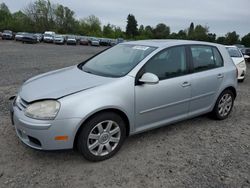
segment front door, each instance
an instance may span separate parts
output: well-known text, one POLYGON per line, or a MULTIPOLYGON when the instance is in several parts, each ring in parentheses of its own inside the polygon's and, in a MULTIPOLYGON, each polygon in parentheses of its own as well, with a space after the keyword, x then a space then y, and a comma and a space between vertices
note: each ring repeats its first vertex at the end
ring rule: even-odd
POLYGON ((187 60, 186 51, 186 47, 182 46, 172 47, 164 50, 160 52, 148 61, 145 65, 142 70, 144 73, 149 72, 154 74, 158 76, 160 80, 158 84, 153 85, 145 84, 140 84, 135 86, 135 98, 136 120, 136 131, 139 132, 148 129, 163 125, 167 123, 186 118, 188 113, 189 103, 191 96, 191 92, 190 75, 188 75, 189 70, 187 60))

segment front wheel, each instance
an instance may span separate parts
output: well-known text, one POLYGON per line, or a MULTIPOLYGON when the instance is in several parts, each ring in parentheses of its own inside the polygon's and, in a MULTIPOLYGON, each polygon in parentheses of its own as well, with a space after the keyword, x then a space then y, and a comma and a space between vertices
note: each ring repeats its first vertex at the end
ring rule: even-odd
POLYGON ((224 90, 220 95, 217 100, 214 108, 212 113, 215 118, 219 120, 222 120, 227 118, 232 110, 234 103, 235 96, 231 90, 224 90))
POLYGON ((116 153, 117 153, 120 148, 125 140, 126 134, 125 124, 123 120, 120 116, 115 113, 111 112, 105 112, 96 115, 84 124, 78 137, 77 144, 78 149, 87 160, 94 161, 101 161, 112 157, 116 153))

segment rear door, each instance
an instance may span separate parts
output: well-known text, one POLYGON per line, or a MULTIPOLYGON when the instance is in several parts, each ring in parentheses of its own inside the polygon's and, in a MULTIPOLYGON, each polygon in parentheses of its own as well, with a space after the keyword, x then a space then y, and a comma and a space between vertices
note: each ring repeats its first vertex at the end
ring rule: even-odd
POLYGON ((192 95, 190 103, 190 109, 189 107, 190 114, 188 115, 192 116, 204 113, 209 111, 214 103, 216 95, 223 81, 224 75, 223 60, 221 55, 216 47, 204 45, 194 45, 190 46, 189 50, 191 58, 190 58, 192 63, 193 69, 193 73, 191 77, 192 92, 191 90, 192 95))

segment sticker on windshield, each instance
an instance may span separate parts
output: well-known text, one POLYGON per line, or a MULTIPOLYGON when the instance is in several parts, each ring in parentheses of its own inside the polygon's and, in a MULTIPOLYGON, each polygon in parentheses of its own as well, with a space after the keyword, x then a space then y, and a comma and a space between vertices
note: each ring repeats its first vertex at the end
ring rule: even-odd
POLYGON ((149 49, 149 47, 143 46, 134 46, 133 49, 147 51, 145 50, 149 49))

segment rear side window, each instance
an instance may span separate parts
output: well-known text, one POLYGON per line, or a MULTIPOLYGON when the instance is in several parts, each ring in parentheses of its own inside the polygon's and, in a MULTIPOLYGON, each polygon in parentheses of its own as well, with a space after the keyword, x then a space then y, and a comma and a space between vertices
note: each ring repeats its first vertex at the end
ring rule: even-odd
POLYGON ((223 61, 221 56, 217 48, 209 46, 191 46, 191 53, 193 61, 194 72, 198 72, 207 70, 223 66, 223 61))

